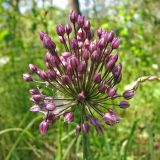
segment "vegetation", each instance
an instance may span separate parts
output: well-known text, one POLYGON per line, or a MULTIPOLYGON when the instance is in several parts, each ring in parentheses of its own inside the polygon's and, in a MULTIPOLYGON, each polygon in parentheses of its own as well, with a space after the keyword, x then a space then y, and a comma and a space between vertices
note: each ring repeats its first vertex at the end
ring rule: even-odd
MULTIPOLYGON (((41 114, 36 114, 29 111, 30 106, 28 89, 34 84, 26 84, 22 79, 22 75, 30 63, 36 64, 42 68, 44 67, 43 62, 45 50, 42 45, 39 39, 38 32, 43 30, 52 35, 55 42, 59 44, 58 36, 54 37, 56 24, 60 23, 64 24, 68 15, 69 11, 60 9, 56 7, 48 0, 47 2, 43 0, 38 2, 33 0, 29 2, 25 0, 13 0, 15 1, 0 0, 0 7, 1 14, 0 19, 1 23, 0 28, 0 83, 0 159, 14 160, 43 159, 57 159, 59 160, 66 159, 70 160, 75 159, 82 159, 81 136, 77 139, 75 138, 74 127, 60 122, 51 127, 47 135, 39 135, 38 126, 42 118, 41 114), (42 3, 42 7, 38 7, 38 3, 42 3), (24 6, 27 6, 25 11, 23 10, 24 6), (51 5, 46 5, 48 1, 51 5)), ((94 31, 100 26, 108 30, 112 29, 121 37, 122 41, 120 48, 120 58, 123 65, 123 75, 119 90, 123 91, 127 86, 124 84, 130 84, 135 81, 139 77, 149 75, 159 75, 160 60, 159 62, 159 52, 160 49, 159 42, 160 33, 158 31, 160 27, 160 18, 158 15, 160 7, 160 2, 154 0, 150 1, 144 0, 124 0, 120 1, 116 0, 111 0, 106 3, 106 0, 96 1, 86 0, 85 2, 89 4, 91 2, 91 7, 81 8, 81 13, 90 18, 94 31)), ((119 114, 121 118, 121 122, 113 127, 107 126, 103 135, 97 136, 96 132, 90 132, 90 148, 93 159, 98 160, 104 160, 108 159, 115 160, 158 160, 160 153, 160 111, 159 107, 160 101, 160 83, 158 82, 146 83, 140 86, 139 90, 137 90, 135 98, 131 102, 131 107, 123 111, 119 109, 119 114)), ((62 45, 58 45, 58 50, 63 50, 62 45)))

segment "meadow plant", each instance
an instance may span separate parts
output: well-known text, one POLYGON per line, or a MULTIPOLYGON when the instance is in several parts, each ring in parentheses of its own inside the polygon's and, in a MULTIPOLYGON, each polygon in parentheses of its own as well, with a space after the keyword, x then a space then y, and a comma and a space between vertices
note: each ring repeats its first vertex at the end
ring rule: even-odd
POLYGON ((45 56, 45 62, 47 69, 43 70, 33 64, 29 64, 30 73, 23 74, 23 79, 28 82, 42 83, 48 90, 55 89, 57 93, 50 95, 43 94, 43 87, 29 90, 31 97, 31 101, 35 104, 29 109, 33 112, 41 112, 45 115, 39 126, 40 133, 46 134, 50 126, 54 124, 60 117, 63 117, 65 123, 71 123, 73 122, 77 124, 75 128, 77 135, 83 133, 85 142, 86 136, 91 129, 94 128, 98 134, 103 134, 105 125, 114 125, 121 120, 116 111, 117 108, 125 109, 130 106, 128 100, 134 97, 135 91, 140 83, 146 80, 160 79, 156 77, 156 76, 138 79, 132 88, 121 93, 118 92, 118 85, 121 81, 122 75, 122 64, 118 61, 119 53, 118 49, 120 44, 120 38, 116 36, 113 31, 106 31, 99 27, 95 35, 91 28, 90 21, 86 19, 86 17, 79 15, 73 10, 70 14, 70 23, 64 25, 60 24, 56 26, 56 31, 59 37, 59 41, 63 45, 65 49, 63 53, 58 53, 56 45, 48 34, 44 32, 39 33, 40 38, 45 48, 48 50, 45 56))

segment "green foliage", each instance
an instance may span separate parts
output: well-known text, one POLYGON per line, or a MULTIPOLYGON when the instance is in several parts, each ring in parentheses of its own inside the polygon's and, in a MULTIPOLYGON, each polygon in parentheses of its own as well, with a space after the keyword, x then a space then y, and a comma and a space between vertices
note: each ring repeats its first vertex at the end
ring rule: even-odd
MULTIPOLYGON (((36 115, 29 112, 30 103, 29 98, 28 89, 35 86, 33 84, 26 84, 22 79, 22 73, 26 72, 29 63, 35 63, 40 67, 44 68, 43 61, 45 51, 38 37, 38 32, 43 30, 51 34, 57 45, 58 43, 58 36, 54 36, 56 23, 64 23, 68 15, 68 11, 64 11, 52 6, 39 8, 36 1, 31 1, 30 8, 24 13, 20 13, 20 0, 10 1, 1 0, 0 3, 0 22, 1 20, 0 29, 0 96, 0 159, 27 160, 29 155, 29 159, 69 159, 82 159, 82 145, 81 141, 84 137, 80 136, 75 138, 74 126, 61 123, 53 125, 50 129, 48 135, 44 136, 40 135, 38 131, 38 127, 41 117, 40 113, 36 115)), ((160 25, 157 13, 159 13, 160 5, 157 1, 152 2, 135 0, 129 1, 130 0, 117 1, 112 0, 105 6, 103 1, 95 1, 97 6, 101 7, 100 11, 96 13, 96 8, 92 9, 88 9, 86 13, 91 13, 91 21, 95 30, 100 26, 105 29, 113 29, 121 37, 122 41, 120 52, 120 58, 123 63, 123 77, 120 90, 124 90, 125 84, 129 84, 138 78, 139 76, 159 74, 160 61, 159 54, 160 47, 159 42, 160 33, 158 32, 160 25)), ((137 91, 136 96, 131 102, 131 107, 126 110, 118 110, 119 114, 122 118, 120 123, 114 127, 110 127, 106 126, 104 135, 99 136, 94 132, 89 133, 90 140, 89 141, 92 155, 95 160, 135 160, 140 159, 145 160, 149 159, 158 160, 160 152, 160 137, 159 133, 160 127, 160 111, 159 107, 160 87, 160 83, 145 84, 137 91)), ((58 51, 64 50, 61 45, 58 45, 58 51)), ((28 3, 25 0, 21 2, 28 3)))

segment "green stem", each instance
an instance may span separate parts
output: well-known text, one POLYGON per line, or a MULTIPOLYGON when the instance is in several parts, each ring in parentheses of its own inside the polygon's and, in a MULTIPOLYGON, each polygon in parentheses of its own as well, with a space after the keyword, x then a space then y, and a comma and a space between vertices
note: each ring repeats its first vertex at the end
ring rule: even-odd
POLYGON ((91 160, 94 158, 91 157, 89 145, 89 139, 87 135, 88 134, 83 133, 82 141, 83 145, 83 160, 91 160))
MULTIPOLYGON (((91 154, 90 153, 89 142, 89 138, 87 133, 83 133, 82 131, 82 138, 83 152, 83 160, 92 160, 91 154)), ((85 113, 85 108, 84 107, 86 106, 82 105, 81 108, 83 112, 81 113, 85 113)), ((82 115, 81 118, 81 124, 84 123, 84 115, 82 115)))
POLYGON ((59 137, 58 150, 58 160, 62 160, 62 140, 61 142, 62 134, 62 123, 60 118, 59 121, 59 125, 58 123, 59 127, 58 125, 59 129, 59 137))

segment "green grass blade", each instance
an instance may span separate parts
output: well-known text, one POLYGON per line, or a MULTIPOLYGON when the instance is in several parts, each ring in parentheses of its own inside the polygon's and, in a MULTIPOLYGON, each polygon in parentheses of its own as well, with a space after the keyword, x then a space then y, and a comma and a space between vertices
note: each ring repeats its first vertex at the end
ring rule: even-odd
POLYGON ((10 150, 6 158, 6 160, 9 160, 13 152, 20 141, 24 134, 26 130, 28 130, 34 123, 42 118, 42 116, 39 116, 35 118, 25 127, 24 131, 18 136, 18 137, 10 150))

